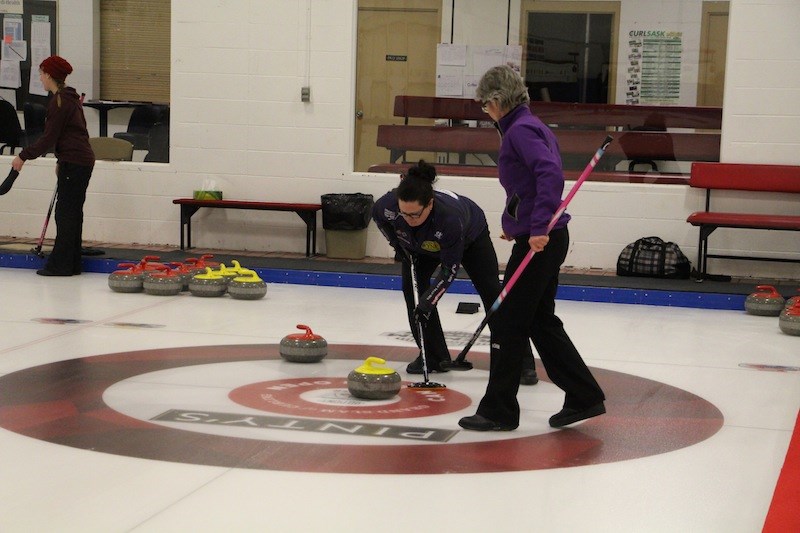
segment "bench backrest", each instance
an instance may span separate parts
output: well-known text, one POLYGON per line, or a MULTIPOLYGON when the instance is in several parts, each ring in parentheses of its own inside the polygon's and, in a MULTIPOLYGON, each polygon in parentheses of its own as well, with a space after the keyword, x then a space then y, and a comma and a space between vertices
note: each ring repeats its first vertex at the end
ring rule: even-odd
MULTIPOLYGON (((530 104, 533 112, 546 123, 558 126, 579 126, 591 128, 603 127, 632 128, 654 130, 672 128, 721 129, 722 111, 721 107, 650 106, 640 105, 590 104, 534 101, 530 104)), ((406 123, 409 118, 448 119, 455 120, 491 120, 482 110, 479 103, 471 99, 397 95, 394 104, 394 116, 406 118, 406 123)))
POLYGON ((655 131, 676 128, 708 129, 715 130, 721 129, 722 109, 718 107, 656 106, 638 105, 591 104, 535 101, 530 104, 532 111, 545 123, 559 126, 612 127, 627 129, 639 129, 655 131))
POLYGON ((473 100, 469 99, 399 95, 398 95, 395 99, 394 106, 394 116, 407 118, 422 118, 464 120, 491 120, 488 115, 481 110, 481 105, 473 100))
POLYGON ((710 189, 721 189, 755 191, 800 193, 800 166, 759 164, 713 163, 696 162, 692 164, 689 186, 710 189))
MULTIPOLYGON (((472 153, 498 153, 501 139, 494 128, 485 128, 385 125, 379 125, 376 142, 378 146, 396 150, 472 153)), ((625 159, 636 158, 664 160, 701 161, 719 161, 720 134, 661 133, 633 131, 621 133, 616 137, 618 141, 611 144, 607 150, 608 156, 625 159)), ((605 140, 607 133, 602 130, 587 130, 555 129, 561 154, 584 154, 588 159, 605 140)))

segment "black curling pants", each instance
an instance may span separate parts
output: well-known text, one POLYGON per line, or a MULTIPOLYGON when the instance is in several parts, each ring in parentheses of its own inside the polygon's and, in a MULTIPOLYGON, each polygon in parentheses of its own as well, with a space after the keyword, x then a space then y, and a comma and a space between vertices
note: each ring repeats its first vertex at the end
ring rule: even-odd
POLYGON ((55 219, 57 231, 53 249, 46 262, 45 269, 58 274, 71 275, 80 273, 82 266, 81 248, 82 240, 83 208, 86 197, 86 193, 93 169, 89 167, 60 162, 57 171, 57 200, 55 208, 55 219))
MULTIPOLYGON (((567 228, 551 231, 549 242, 542 252, 536 253, 489 322, 492 333, 492 344, 489 380, 485 394, 479 405, 477 413, 497 423, 515 427, 519 424, 520 411, 517 396, 525 351, 531 338, 551 381, 565 392, 564 406, 579 409, 589 407, 604 401, 604 394, 563 327, 563 323, 555 313, 555 302, 560 267, 566 257, 569 245, 569 236, 567 228)), ((516 240, 506 271, 507 281, 530 249, 527 236, 516 240)))

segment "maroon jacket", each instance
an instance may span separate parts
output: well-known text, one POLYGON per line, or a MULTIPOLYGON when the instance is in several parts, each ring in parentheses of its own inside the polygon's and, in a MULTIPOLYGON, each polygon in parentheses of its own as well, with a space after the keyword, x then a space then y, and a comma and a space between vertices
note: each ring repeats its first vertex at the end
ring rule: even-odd
POLYGON ((80 97, 72 87, 66 87, 51 96, 48 106, 44 132, 37 142, 23 149, 18 156, 24 161, 37 158, 54 147, 55 156, 59 162, 71 163, 82 166, 93 167, 95 160, 94 154, 89 143, 89 137, 80 97))

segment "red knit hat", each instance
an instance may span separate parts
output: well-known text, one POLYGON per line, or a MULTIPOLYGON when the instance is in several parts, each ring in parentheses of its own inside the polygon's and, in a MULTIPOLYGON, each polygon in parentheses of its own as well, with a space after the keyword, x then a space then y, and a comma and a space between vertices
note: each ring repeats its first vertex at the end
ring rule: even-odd
POLYGON ((64 81, 68 75, 73 72, 73 68, 66 60, 59 56, 54 55, 47 58, 40 64, 39 68, 44 72, 56 80, 64 81))

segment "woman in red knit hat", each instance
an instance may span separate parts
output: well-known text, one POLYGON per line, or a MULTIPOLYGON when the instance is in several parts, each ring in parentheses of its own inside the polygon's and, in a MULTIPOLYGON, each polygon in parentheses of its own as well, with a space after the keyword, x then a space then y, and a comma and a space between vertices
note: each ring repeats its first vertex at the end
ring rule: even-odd
POLYGON ((80 97, 74 89, 65 85, 65 79, 74 69, 63 57, 53 55, 47 58, 39 65, 39 75, 43 87, 52 94, 49 101, 44 133, 37 142, 23 149, 11 164, 19 172, 26 161, 38 157, 53 149, 57 160, 56 170, 57 180, 57 203, 55 209, 57 233, 53 249, 44 267, 36 273, 45 276, 68 276, 81 274, 81 254, 83 207, 95 160, 94 154, 89 143, 89 137, 80 97))

